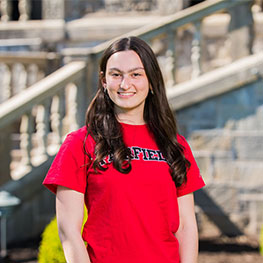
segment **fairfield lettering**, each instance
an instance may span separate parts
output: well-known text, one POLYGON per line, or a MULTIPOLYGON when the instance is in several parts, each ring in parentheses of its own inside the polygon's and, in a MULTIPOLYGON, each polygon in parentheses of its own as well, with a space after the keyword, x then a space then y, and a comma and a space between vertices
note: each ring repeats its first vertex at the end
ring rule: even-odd
MULTIPOLYGON (((146 148, 142 148, 137 146, 133 146, 128 148, 131 150, 131 160, 137 160, 150 161, 167 162, 165 158, 163 156, 160 150, 155 150, 146 148)), ((113 161, 113 156, 111 155, 109 155, 100 163, 102 166, 110 163, 113 161)))

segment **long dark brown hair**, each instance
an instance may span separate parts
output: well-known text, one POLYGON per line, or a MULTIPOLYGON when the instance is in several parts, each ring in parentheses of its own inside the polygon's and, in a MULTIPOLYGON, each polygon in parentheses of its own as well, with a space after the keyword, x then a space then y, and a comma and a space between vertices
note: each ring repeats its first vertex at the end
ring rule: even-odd
POLYGON ((124 143, 123 139, 121 126, 116 117, 114 110, 114 105, 108 95, 103 89, 102 80, 105 76, 106 68, 108 59, 116 52, 131 50, 135 51, 139 56, 143 65, 151 88, 153 93, 149 92, 145 102, 144 113, 144 120, 150 131, 154 136, 156 142, 160 150, 170 166, 170 173, 176 185, 179 186, 186 181, 186 173, 190 165, 189 161, 185 158, 182 145, 177 142, 177 134, 178 132, 175 118, 169 106, 166 95, 163 77, 156 58, 151 48, 142 40, 136 37, 129 37, 120 39, 111 44, 105 51, 101 59, 100 66, 100 77, 98 90, 88 109, 86 117, 86 123, 88 134, 91 134, 96 143, 95 150, 95 158, 93 161, 93 166, 95 170, 106 170, 107 166, 102 166, 101 163, 106 156, 112 155, 113 165, 117 170, 123 173, 128 173, 131 169, 131 153, 124 143))

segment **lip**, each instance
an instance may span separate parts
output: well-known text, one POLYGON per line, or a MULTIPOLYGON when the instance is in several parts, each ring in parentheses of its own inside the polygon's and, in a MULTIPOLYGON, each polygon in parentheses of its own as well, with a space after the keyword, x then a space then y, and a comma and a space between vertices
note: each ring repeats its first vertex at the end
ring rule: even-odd
POLYGON ((135 95, 137 93, 133 92, 117 92, 118 96, 122 98, 129 98, 135 95))

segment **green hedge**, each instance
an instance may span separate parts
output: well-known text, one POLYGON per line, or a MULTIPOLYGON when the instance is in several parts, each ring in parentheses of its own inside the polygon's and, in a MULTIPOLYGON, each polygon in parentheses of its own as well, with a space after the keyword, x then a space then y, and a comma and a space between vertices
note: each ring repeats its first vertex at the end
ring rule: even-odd
POLYGON ((38 262, 41 263, 65 263, 66 261, 64 255, 63 249, 59 238, 56 218, 54 218, 47 226, 42 234, 42 240, 40 244, 38 258, 38 262))
MULTIPOLYGON (((38 263, 65 263, 66 261, 64 255, 63 249, 59 238, 58 231, 57 222, 56 217, 51 220, 51 221, 46 227, 43 232, 42 234, 42 238, 39 249, 38 259, 38 263)), ((85 208, 85 211, 82 229, 87 218, 87 213, 85 208)))

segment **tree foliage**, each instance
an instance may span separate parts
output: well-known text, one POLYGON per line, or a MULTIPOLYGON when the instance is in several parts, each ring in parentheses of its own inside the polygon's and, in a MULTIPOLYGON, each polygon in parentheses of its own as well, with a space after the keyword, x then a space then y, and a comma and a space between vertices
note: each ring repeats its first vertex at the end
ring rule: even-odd
MULTIPOLYGON (((42 234, 42 238, 39 249, 38 260, 39 263, 65 263, 66 261, 60 239, 59 238, 57 223, 56 217, 51 220, 51 221, 46 227, 43 232, 42 234)), ((85 208, 85 210, 83 223, 82 230, 87 218, 87 212, 85 208)))

